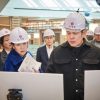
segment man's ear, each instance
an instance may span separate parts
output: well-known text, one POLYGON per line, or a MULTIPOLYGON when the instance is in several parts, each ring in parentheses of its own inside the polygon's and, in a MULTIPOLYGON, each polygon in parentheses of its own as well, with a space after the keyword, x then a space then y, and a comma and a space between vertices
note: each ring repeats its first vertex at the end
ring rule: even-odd
POLYGON ((27 49, 29 46, 29 40, 27 43, 27 49))
POLYGON ((12 48, 15 49, 14 45, 12 48))
POLYGON ((55 42, 55 37, 53 37, 53 42, 55 42))

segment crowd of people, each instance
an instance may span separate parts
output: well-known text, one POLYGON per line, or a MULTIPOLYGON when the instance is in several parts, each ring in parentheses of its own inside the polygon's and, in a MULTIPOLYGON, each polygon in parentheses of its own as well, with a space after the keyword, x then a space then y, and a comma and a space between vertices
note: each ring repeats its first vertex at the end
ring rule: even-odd
MULTIPOLYGON (((42 73, 54 73, 63 74, 64 76, 64 100, 84 100, 84 71, 87 70, 100 70, 100 26, 96 27, 94 31, 94 32, 87 30, 87 26, 86 19, 83 15, 78 12, 73 12, 75 13, 70 13, 65 20, 63 25, 66 30, 66 34, 67 40, 62 44, 56 47, 53 45, 55 40, 55 34, 53 30, 51 29, 46 29, 44 32, 43 38, 44 40, 45 45, 44 45, 37 50, 36 59, 39 62, 41 62, 41 68, 39 72, 42 73)), ((4 71, 17 72, 27 53, 29 53, 32 57, 32 55, 28 50, 28 43, 29 39, 28 38, 28 34, 24 29, 20 27, 16 27, 11 31, 7 29, 2 29, 0 32, 0 43, 2 47, 3 48, 1 53, 0 54, 0 71, 4 71)))

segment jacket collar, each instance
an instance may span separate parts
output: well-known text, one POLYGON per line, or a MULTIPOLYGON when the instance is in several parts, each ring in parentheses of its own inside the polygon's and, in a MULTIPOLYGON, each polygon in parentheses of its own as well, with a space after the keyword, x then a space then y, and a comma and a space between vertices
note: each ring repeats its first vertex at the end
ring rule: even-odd
POLYGON ((7 55, 7 51, 6 53, 5 49, 3 49, 2 52, 3 53, 7 55))
MULTIPOLYGON (((67 40, 66 42, 65 42, 62 44, 60 45, 64 48, 69 47, 70 48, 74 48, 72 47, 71 47, 69 43, 68 42, 67 40)), ((81 47, 85 46, 86 47, 90 47, 88 48, 92 47, 88 44, 87 43, 84 39, 83 45, 82 43, 81 47)))

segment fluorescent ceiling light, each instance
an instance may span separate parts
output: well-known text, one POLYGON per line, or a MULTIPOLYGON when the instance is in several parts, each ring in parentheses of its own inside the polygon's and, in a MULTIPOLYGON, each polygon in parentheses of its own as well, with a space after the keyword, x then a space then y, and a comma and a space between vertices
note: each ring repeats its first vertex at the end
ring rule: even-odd
POLYGON ((28 7, 33 8, 34 7, 35 8, 39 6, 34 2, 32 1, 34 0, 23 0, 23 1, 28 7))
POLYGON ((99 7, 99 4, 98 6, 95 0, 94 1, 92 0, 90 1, 85 1, 85 2, 88 6, 92 8, 99 7))
POLYGON ((72 7, 82 7, 80 3, 76 0, 64 0, 72 7))
POLYGON ((57 4, 58 8, 61 8, 62 7, 59 2, 60 1, 55 0, 53 1, 57 4))
POLYGON ((38 5, 32 0, 28 0, 29 3, 34 7, 38 7, 38 5))
POLYGON ((90 1, 85 1, 85 2, 89 7, 93 7, 92 6, 89 2, 90 1))
POLYGON ((70 5, 64 0, 63 3, 68 7, 70 7, 70 5))
POLYGON ((21 0, 29 7, 34 7, 27 1, 29 0, 21 0))
POLYGON ((92 5, 92 7, 99 7, 100 10, 100 6, 96 3, 96 0, 92 1, 90 1, 92 5))
POLYGON ((55 4, 54 0, 42 0, 43 3, 48 7, 53 7, 51 8, 56 7, 57 7, 56 2, 55 4))

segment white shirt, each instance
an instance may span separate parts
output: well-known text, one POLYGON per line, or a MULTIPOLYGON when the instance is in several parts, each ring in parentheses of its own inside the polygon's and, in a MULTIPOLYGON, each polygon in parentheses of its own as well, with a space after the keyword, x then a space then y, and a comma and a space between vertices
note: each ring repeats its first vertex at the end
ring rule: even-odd
POLYGON ((5 50, 8 55, 9 53, 11 52, 6 50, 5 50))
POLYGON ((48 57, 49 59, 51 54, 51 53, 53 50, 53 46, 49 48, 46 46, 48 57))

